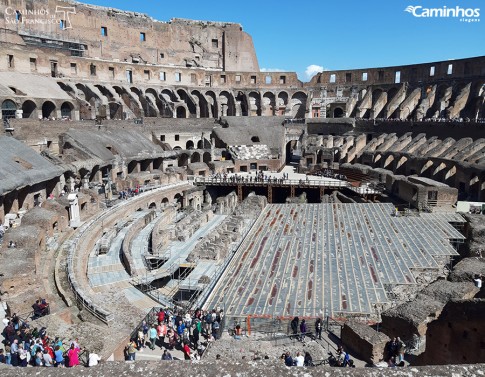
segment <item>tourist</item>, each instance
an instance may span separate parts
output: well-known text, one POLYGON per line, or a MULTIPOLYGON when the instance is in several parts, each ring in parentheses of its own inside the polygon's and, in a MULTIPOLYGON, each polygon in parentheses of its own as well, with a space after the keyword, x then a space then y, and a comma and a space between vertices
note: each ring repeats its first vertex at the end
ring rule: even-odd
POLYGON ((322 320, 321 318, 317 318, 316 322, 315 323, 316 338, 317 338, 321 340, 322 338, 322 329, 323 325, 322 320))
POLYGON ((64 365, 64 352, 59 345, 57 345, 55 346, 54 357, 54 366, 57 367, 63 367, 64 365))
POLYGON ((99 361, 101 361, 101 359, 98 354, 94 353, 90 353, 88 359, 88 367, 93 367, 97 365, 98 365, 99 361))
POLYGON ((299 352, 297 352, 297 355, 294 362, 297 367, 303 367, 304 365, 305 359, 303 355, 299 352))
POLYGON ((155 348, 157 336, 157 331, 153 324, 149 330, 149 334, 150 348, 152 350, 156 349, 155 348))
POLYGON ((301 341, 304 341, 305 337, 305 335, 307 332, 307 328, 305 319, 302 319, 301 323, 300 324, 301 341))
POLYGON ((191 360, 191 350, 188 344, 186 343, 184 343, 183 347, 184 355, 184 359, 187 360, 191 360))
POLYGON ((313 362, 312 356, 311 356, 309 352, 305 352, 304 361, 304 366, 311 367, 315 366, 313 362))
POLYGON ((69 367, 74 367, 80 364, 79 360, 79 356, 80 348, 73 342, 72 341, 70 348, 67 353, 68 358, 69 362, 69 367))
POLYGON ((288 367, 294 366, 294 363, 293 358, 292 358, 290 353, 288 352, 286 352, 285 357, 285 365, 288 367))
POLYGON ((168 350, 164 350, 161 360, 173 360, 172 356, 168 350))
POLYGON ((49 353, 48 349, 44 349, 42 357, 42 361, 44 366, 47 367, 52 367, 53 365, 53 360, 50 354, 49 353))
POLYGON ((299 319, 298 317, 294 317, 290 324, 293 333, 295 336, 298 332, 299 323, 299 319))
POLYGON ((125 349, 126 349, 127 357, 128 361, 135 361, 136 357, 137 345, 134 339, 131 339, 125 349))

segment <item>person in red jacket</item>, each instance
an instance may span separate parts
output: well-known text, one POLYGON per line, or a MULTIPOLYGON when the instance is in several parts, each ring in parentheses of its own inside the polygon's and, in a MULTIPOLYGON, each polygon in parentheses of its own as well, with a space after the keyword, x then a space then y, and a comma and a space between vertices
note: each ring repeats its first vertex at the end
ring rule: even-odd
POLYGON ((164 313, 163 309, 160 309, 159 313, 158 314, 158 320, 159 324, 163 323, 165 319, 165 311, 164 313))
POLYGON ((185 342, 183 348, 184 352, 184 356, 185 360, 191 360, 191 350, 188 344, 186 343, 185 342))

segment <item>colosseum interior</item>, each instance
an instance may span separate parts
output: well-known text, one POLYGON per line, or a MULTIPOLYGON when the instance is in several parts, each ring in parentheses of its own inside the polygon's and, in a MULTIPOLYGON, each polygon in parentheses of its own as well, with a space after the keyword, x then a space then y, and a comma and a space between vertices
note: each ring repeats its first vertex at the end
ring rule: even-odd
MULTIPOLYGON (((0 316, 14 318, 65 339, 78 339, 86 353, 97 353, 103 361, 100 370, 107 375, 126 373, 124 347, 144 321, 151 321, 161 307, 192 314, 198 309, 223 313, 218 339, 205 349, 199 366, 189 366, 194 375, 206 373, 214 362, 219 374, 238 373, 218 358, 255 360, 276 373, 282 352, 307 349, 319 360, 342 344, 360 368, 381 363, 391 338, 400 337, 406 346, 404 362, 411 374, 462 375, 458 365, 485 363, 484 290, 473 280, 485 271, 485 56, 403 66, 320 72, 308 82, 300 81, 295 72, 261 72, 251 36, 239 24, 179 19, 161 22, 142 14, 63 0, 6 0, 0 2, 0 51, 0 96, 2 123, 0 144, 0 316), (290 322, 295 316, 308 321, 310 333, 317 318, 324 319, 324 338, 303 342, 290 334, 290 322), (66 17, 53 24, 20 22, 30 15, 46 18, 54 3, 66 17), (31 309, 39 297, 49 302, 49 314, 38 316, 31 309), (240 344, 228 335, 234 322, 245 332, 240 344)), ((136 360, 157 361, 162 354, 138 352, 136 360)), ((165 366, 141 364, 139 368, 170 370, 165 366)), ((15 371, 0 363, 2 376, 15 371)), ((74 373, 68 369, 55 371, 60 375, 74 373)), ((468 370, 484 370, 478 365, 468 370)))

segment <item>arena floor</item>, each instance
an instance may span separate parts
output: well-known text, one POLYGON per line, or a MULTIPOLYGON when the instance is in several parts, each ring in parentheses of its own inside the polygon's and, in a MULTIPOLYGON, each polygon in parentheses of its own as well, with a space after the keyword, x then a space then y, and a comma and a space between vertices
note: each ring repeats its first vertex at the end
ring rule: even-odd
POLYGON ((449 222, 461 223, 465 220, 455 213, 402 217, 394 217, 394 206, 390 204, 274 204, 266 207, 239 249, 222 277, 204 305, 205 308, 224 307, 227 314, 233 316, 262 315, 315 317, 326 315, 337 316, 341 314, 375 314, 374 304, 388 302, 384 287, 385 284, 416 284, 411 269, 432 269, 441 267, 434 257, 444 257, 458 255, 448 240, 462 241, 464 237, 449 222))

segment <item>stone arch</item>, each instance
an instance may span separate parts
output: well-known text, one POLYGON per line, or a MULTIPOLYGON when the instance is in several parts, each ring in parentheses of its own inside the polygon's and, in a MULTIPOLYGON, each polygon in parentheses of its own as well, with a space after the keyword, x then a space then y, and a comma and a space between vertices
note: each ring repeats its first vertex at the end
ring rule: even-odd
POLYGON ((194 142, 192 140, 188 140, 186 143, 186 148, 187 150, 194 149, 194 142))
POLYGON ((150 99, 150 100, 157 109, 159 114, 163 117, 166 116, 166 104, 161 100, 158 92, 153 88, 149 88, 145 90, 145 96, 150 99))
POLYGON ((178 95, 181 100, 184 101, 187 107, 188 114, 189 115, 185 117, 196 118, 197 116, 197 112, 196 105, 193 100, 191 96, 183 89, 178 89, 177 92, 178 95))
POLYGON ((217 118, 219 117, 217 98, 216 94, 212 91, 207 91, 206 93, 206 97, 208 104, 208 109, 212 117, 217 118))
POLYGON ((148 209, 157 209, 157 206, 155 202, 151 202, 148 207, 148 209))
POLYGON ((179 105, 176 109, 176 118, 187 118, 187 111, 184 105, 179 105))
POLYGON ((234 99, 232 95, 228 92, 226 91, 222 91, 219 95, 219 102, 220 110, 219 112, 221 116, 234 116, 236 115, 234 99))
POLYGON ((408 160, 409 159, 405 156, 401 156, 397 162, 395 169, 395 172, 398 174, 403 174, 405 169, 405 164, 408 160))
POLYGON ((432 178, 436 179, 436 178, 441 171, 446 168, 446 167, 445 163, 440 163, 435 169, 432 175, 432 178))
POLYGON ((207 152, 204 152, 203 155, 203 162, 207 164, 212 161, 212 158, 211 153, 207 152))
POLYGON ((2 118, 5 119, 9 119, 14 118, 16 117, 17 105, 15 102, 9 99, 7 99, 2 102, 2 118))
POLYGON ((129 119, 134 117, 139 119, 142 115, 142 110, 139 104, 135 99, 132 93, 127 91, 125 88, 118 86, 113 86, 113 88, 120 97, 125 106, 123 109, 123 119, 129 119))
POLYGON ((178 167, 187 166, 189 162, 189 155, 186 153, 182 153, 182 154, 178 156, 178 167))
POLYGON ((382 167, 385 169, 389 167, 393 162, 394 161, 394 157, 392 154, 388 156, 384 162, 382 167))
POLYGON ((430 174, 429 173, 431 169, 429 169, 433 166, 433 162, 432 160, 428 160, 422 167, 420 171, 420 175, 424 176, 430 176, 430 174), (426 174, 427 172, 427 175, 426 174))
POLYGON ((198 141, 197 145, 197 149, 207 149, 211 148, 211 144, 206 138, 202 138, 202 139, 198 141))
POLYGON ((262 115, 267 116, 274 116, 276 113, 276 98, 273 92, 267 92, 263 94, 262 113, 262 115))
POLYGON ((201 92, 197 90, 193 90, 191 93, 194 99, 196 99, 198 103, 198 109, 199 109, 198 113, 198 117, 203 118, 209 118, 210 116, 209 109, 209 105, 207 99, 201 92))
POLYGON ((387 103, 387 93, 383 90, 380 88, 375 88, 372 92, 372 107, 370 113, 371 120, 372 119, 378 118, 387 103), (385 99, 385 103, 383 105, 382 103, 385 99))
POLYGON ((455 165, 453 165, 446 173, 444 179, 446 184, 451 185, 449 186, 454 186, 454 181, 456 177, 456 172, 457 170, 455 165))
POLYGON ((236 96, 236 103, 239 108, 240 108, 240 116, 248 116, 249 114, 249 106, 247 96, 241 91, 239 91, 236 96))
POLYGON ((65 119, 69 119, 72 120, 73 118, 74 105, 70 102, 66 101, 67 102, 62 103, 61 108, 61 117, 65 119))
POLYGON ((34 101, 30 100, 26 100, 22 105, 22 110, 23 112, 22 117, 25 118, 37 118, 37 105, 34 101))
POLYGON ((200 153, 196 152, 192 153, 192 154, 190 159, 191 163, 196 163, 201 162, 201 157, 200 153))
POLYGON ((131 87, 130 89, 131 93, 135 94, 137 96, 140 103, 142 107, 142 111, 145 117, 157 117, 158 113, 157 114, 157 109, 155 104, 153 104, 149 97, 145 96, 141 90, 139 88, 135 87, 131 87))
POLYGON ((55 117, 56 113, 56 105, 51 101, 45 101, 42 106, 42 118, 46 119, 53 117, 55 117))
POLYGON ((377 163, 382 157, 383 156, 379 153, 377 153, 374 157, 374 162, 373 160, 374 165, 375 167, 377 163))
MULTIPOLYGON (((393 87, 388 90, 387 91, 387 97, 388 103, 387 101, 386 109, 390 107, 389 106, 398 93, 400 89, 401 88, 395 87, 393 87)), ((387 113, 387 118, 397 118, 397 111, 399 110, 399 106, 396 106, 396 108, 392 113, 388 114, 387 113)))
POLYGON ((181 205, 182 205, 182 201, 183 197, 180 193, 176 193, 173 198, 173 199, 175 202, 180 204, 181 205))
POLYGON ((344 117, 344 110, 340 107, 335 107, 333 111, 333 118, 340 118, 344 117))
POLYGON ((261 98, 259 93, 257 92, 250 92, 248 96, 249 114, 249 115, 254 116, 261 116, 261 98))
POLYGON ((161 202, 163 206, 164 205, 167 205, 169 203, 169 199, 166 197, 164 197, 161 202))
POLYGON ((294 118, 305 118, 306 111, 306 107, 307 95, 303 92, 299 91, 295 93, 294 93, 291 98, 291 116, 294 118))
POLYGON ((276 109, 277 115, 282 116, 284 116, 286 113, 288 102, 288 100, 289 96, 287 92, 283 91, 278 94, 277 98, 276 109))

